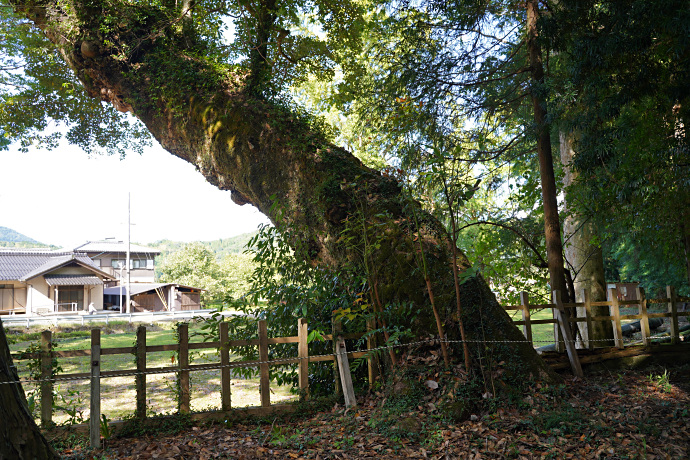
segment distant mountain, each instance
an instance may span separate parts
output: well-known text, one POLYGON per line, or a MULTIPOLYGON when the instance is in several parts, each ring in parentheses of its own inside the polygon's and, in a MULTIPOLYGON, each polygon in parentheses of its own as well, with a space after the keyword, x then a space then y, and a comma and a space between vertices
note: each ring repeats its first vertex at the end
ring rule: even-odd
POLYGON ((35 240, 12 229, 0 226, 0 247, 17 247, 21 248, 36 247, 52 247, 50 246, 35 240))
MULTIPOLYGON (((202 241, 196 242, 206 247, 215 254, 218 259, 222 259, 225 255, 234 253, 235 254, 241 253, 246 249, 246 245, 250 239, 256 235, 258 231, 241 234, 230 238, 226 238, 210 241, 202 241)), ((180 249, 189 243, 166 240, 159 240, 146 246, 161 250, 161 258, 170 253, 180 249)))

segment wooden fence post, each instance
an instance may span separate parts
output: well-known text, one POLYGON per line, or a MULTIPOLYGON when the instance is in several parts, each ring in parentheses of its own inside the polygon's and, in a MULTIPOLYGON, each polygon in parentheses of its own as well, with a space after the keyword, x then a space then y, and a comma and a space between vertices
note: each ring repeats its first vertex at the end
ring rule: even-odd
POLYGON ((376 338, 372 331, 376 330, 376 321, 374 317, 367 318, 366 324, 368 336, 367 337, 367 349, 369 355, 367 359, 368 369, 368 384, 370 390, 373 389, 374 384, 379 375, 378 359, 378 355, 371 351, 376 349, 376 338))
POLYGON ((189 361, 189 348, 188 327, 187 323, 178 324, 178 336, 179 354, 178 358, 179 372, 178 378, 179 384, 179 392, 178 409, 180 413, 190 413, 190 380, 189 361))
POLYGON ((231 409, 231 370, 229 367, 229 348, 228 344, 229 338, 228 327, 228 323, 224 321, 220 323, 220 328, 219 332, 220 342, 221 376, 221 406, 222 410, 227 411, 231 409))
POLYGON ((667 286, 667 296, 669 300, 668 305, 668 311, 671 315, 670 322, 670 328, 671 344, 677 344, 680 342, 679 333, 678 315, 677 306, 676 294, 675 289, 671 286, 667 286))
POLYGON ((624 348, 624 344, 623 339, 619 304, 617 294, 617 289, 612 288, 608 290, 611 304, 611 316, 615 317, 613 318, 613 326, 614 338, 615 346, 621 349, 624 348))
POLYGON ((41 332, 40 355, 40 377, 41 381, 39 385, 41 397, 41 427, 46 428, 52 425, 53 397, 53 383, 52 379, 53 375, 52 362, 52 332, 48 330, 41 332))
POLYGON ((347 407, 357 406, 351 375, 345 342, 341 335, 338 337, 334 336, 333 339, 336 345, 336 358, 342 386, 345 405, 347 407))
POLYGON ((101 350, 100 329, 95 328, 91 330, 91 355, 90 359, 91 363, 90 396, 90 418, 89 422, 90 434, 90 444, 91 448, 101 448, 100 435, 100 429, 101 409, 100 398, 101 394, 100 387, 100 370, 101 350))
POLYGON ((338 369, 337 355, 338 349, 337 342, 337 338, 342 332, 342 325, 341 320, 337 319, 334 316, 332 319, 332 338, 333 352, 337 359, 334 362, 334 378, 335 394, 338 395, 342 394, 342 387, 340 377, 340 373, 338 369))
POLYGON ((561 299, 561 292, 556 289, 553 293, 553 303, 555 303, 557 307, 555 311, 564 338, 564 342, 573 372, 578 377, 583 377, 583 373, 581 367, 579 359, 573 338, 569 320, 569 315, 566 310, 561 299))
POLYGON ((637 287, 636 290, 639 301, 638 308, 638 313, 643 317, 640 319, 640 323, 642 338, 644 345, 647 346, 651 345, 649 321, 647 307, 647 301, 643 287, 637 287))
POLYGON ((137 372, 135 376, 136 398, 136 417, 140 420, 145 419, 146 415, 146 359, 146 326, 140 326, 137 328, 136 341, 136 362, 137 372))
POLYGON ((268 346, 267 323, 264 319, 258 322, 259 347, 260 389, 260 398, 262 407, 270 407, 270 386, 268 356, 268 346))
POLYGON ((582 296, 584 304, 586 323, 586 332, 587 342, 586 346, 592 351, 595 347, 594 339, 593 341, 592 339, 593 324, 592 320, 591 299, 591 291, 588 289, 582 289, 582 296))
POLYGON ((298 367, 300 398, 303 399, 308 399, 309 395, 309 380, 308 335, 308 324, 306 318, 300 318, 298 321, 298 356, 299 360, 298 367))
POLYGON ((523 332, 528 342, 529 342, 534 346, 533 340, 531 320, 531 315, 529 307, 529 297, 528 293, 523 291, 524 292, 520 292, 520 301, 522 308, 522 318, 524 322, 523 327, 523 332))

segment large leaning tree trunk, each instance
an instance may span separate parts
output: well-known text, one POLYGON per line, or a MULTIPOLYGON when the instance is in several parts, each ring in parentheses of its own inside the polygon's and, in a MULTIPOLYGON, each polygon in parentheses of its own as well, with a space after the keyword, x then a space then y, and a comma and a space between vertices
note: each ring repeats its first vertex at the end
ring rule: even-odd
POLYGON ((0 321, 0 459, 32 460, 37 459, 55 459, 59 458, 41 434, 28 409, 26 399, 10 354, 4 329, 0 321))
MULTIPOLYGON (((315 263, 337 267, 356 259, 358 254, 343 243, 347 217, 356 218, 359 209, 367 208, 370 218, 379 221, 378 250, 375 256, 378 291, 382 303, 409 302, 428 307, 425 312, 409 324, 421 334, 431 335, 436 328, 426 292, 425 280, 415 265, 416 238, 422 239, 437 302, 450 340, 459 338, 450 250, 446 234, 440 223, 414 204, 419 225, 397 182, 367 167, 349 152, 326 142, 324 136, 296 114, 260 96, 256 86, 265 80, 266 65, 261 66, 261 58, 271 54, 265 29, 271 20, 262 15, 257 27, 258 41, 250 53, 251 66, 219 66, 203 59, 203 44, 183 27, 170 27, 161 31, 161 24, 170 22, 170 15, 159 7, 99 0, 64 2, 41 0, 30 5, 14 2, 16 10, 33 21, 57 47, 90 94, 138 117, 167 151, 195 165, 208 181, 224 190, 230 190, 235 203, 253 205, 275 222, 279 215, 308 251, 308 257, 315 263)), ((528 380, 554 377, 499 304, 480 276, 462 285, 463 318, 475 364, 500 363, 502 380, 518 386, 528 380)), ((458 262, 463 270, 470 265, 463 255, 458 262)), ((454 346, 455 356, 462 356, 460 343, 454 346)))
MULTIPOLYGON (((567 212, 564 222, 564 235, 566 235, 565 253, 566 259, 570 263, 573 274, 573 284, 576 302, 584 302, 583 290, 589 290, 591 302, 607 301, 606 285, 602 247, 595 241, 596 231, 594 224, 585 217, 572 210, 567 212)), ((589 346, 590 341, 597 347, 613 346, 613 330, 611 322, 594 321, 589 331, 585 322, 578 323, 580 334, 581 342, 585 347, 589 346)), ((564 170, 564 184, 566 188, 574 184, 577 178, 577 173, 572 166, 575 153, 573 145, 573 134, 560 132, 560 150, 561 160, 564 170)), ((610 314, 608 306, 593 306, 590 313, 594 316, 606 316, 610 314)), ((578 317, 585 317, 585 307, 577 307, 578 317)), ((564 207, 575 208, 566 199, 564 207)))

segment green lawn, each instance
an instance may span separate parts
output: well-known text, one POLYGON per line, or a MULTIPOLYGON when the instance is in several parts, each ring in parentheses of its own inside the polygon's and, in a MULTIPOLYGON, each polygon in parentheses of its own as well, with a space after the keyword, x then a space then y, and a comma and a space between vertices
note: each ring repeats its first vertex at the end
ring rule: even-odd
MULTIPOLYGON (((102 411, 110 420, 118 420, 134 413, 136 396, 133 377, 110 377, 101 380, 102 411)), ((219 409, 221 404, 220 393, 220 370, 194 371, 190 374, 191 396, 191 409, 195 411, 219 409)), ((177 411, 174 398, 175 374, 147 374, 147 409, 152 415, 177 411)), ((83 419, 88 419, 89 393, 89 384, 87 380, 56 383, 57 394, 56 404, 81 413, 83 419)), ((134 347, 136 325, 112 323, 101 330, 101 348, 134 347)), ((89 327, 79 328, 59 328, 52 333, 58 351, 90 349, 89 327)), ((260 406, 258 378, 244 379, 232 378, 232 407, 260 406)), ((174 323, 147 325, 147 345, 175 344, 174 323)), ((116 355, 103 355, 100 369, 104 371, 135 369, 134 356, 130 354, 116 355)), ((31 343, 39 340, 40 330, 35 328, 26 332, 22 328, 23 335, 17 335, 17 331, 8 330, 8 335, 22 341, 11 340, 10 350, 14 352, 26 350, 31 343)), ((89 372, 89 356, 57 359, 63 374, 89 372)), ((168 352, 147 353, 147 368, 174 366, 176 353, 168 352)), ((211 363, 220 361, 215 349, 190 351, 190 358, 193 364, 211 363)), ((271 386, 271 403, 282 402, 296 399, 288 387, 276 385, 274 381, 271 386)), ((57 410, 54 416, 55 423, 64 423, 70 419, 69 411, 57 410)), ((26 360, 15 360, 21 377, 26 379, 29 374, 26 360)), ((29 394, 36 390, 36 384, 26 384, 23 389, 29 394)), ((189 326, 191 335, 199 326, 192 322, 189 326)), ((191 342, 201 342, 200 338, 191 338, 191 342)))

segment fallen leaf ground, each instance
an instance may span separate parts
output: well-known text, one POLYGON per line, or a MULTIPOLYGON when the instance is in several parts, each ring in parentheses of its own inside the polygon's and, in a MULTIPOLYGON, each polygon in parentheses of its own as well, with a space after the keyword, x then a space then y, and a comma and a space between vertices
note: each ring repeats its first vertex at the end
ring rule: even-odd
POLYGON ((252 459, 265 458, 288 459, 382 459, 415 458, 451 459, 460 458, 580 459, 601 458, 632 459, 690 459, 690 366, 681 366, 666 370, 661 368, 589 375, 583 381, 566 376, 564 384, 539 387, 515 400, 488 400, 465 421, 453 421, 437 404, 444 385, 427 391, 410 411, 402 412, 390 406, 390 395, 374 394, 359 397, 357 408, 348 410, 336 405, 329 410, 239 423, 190 426, 174 434, 157 434, 109 439, 105 449, 96 450, 74 447, 63 449, 60 453, 67 459, 95 458, 102 459, 252 459))

